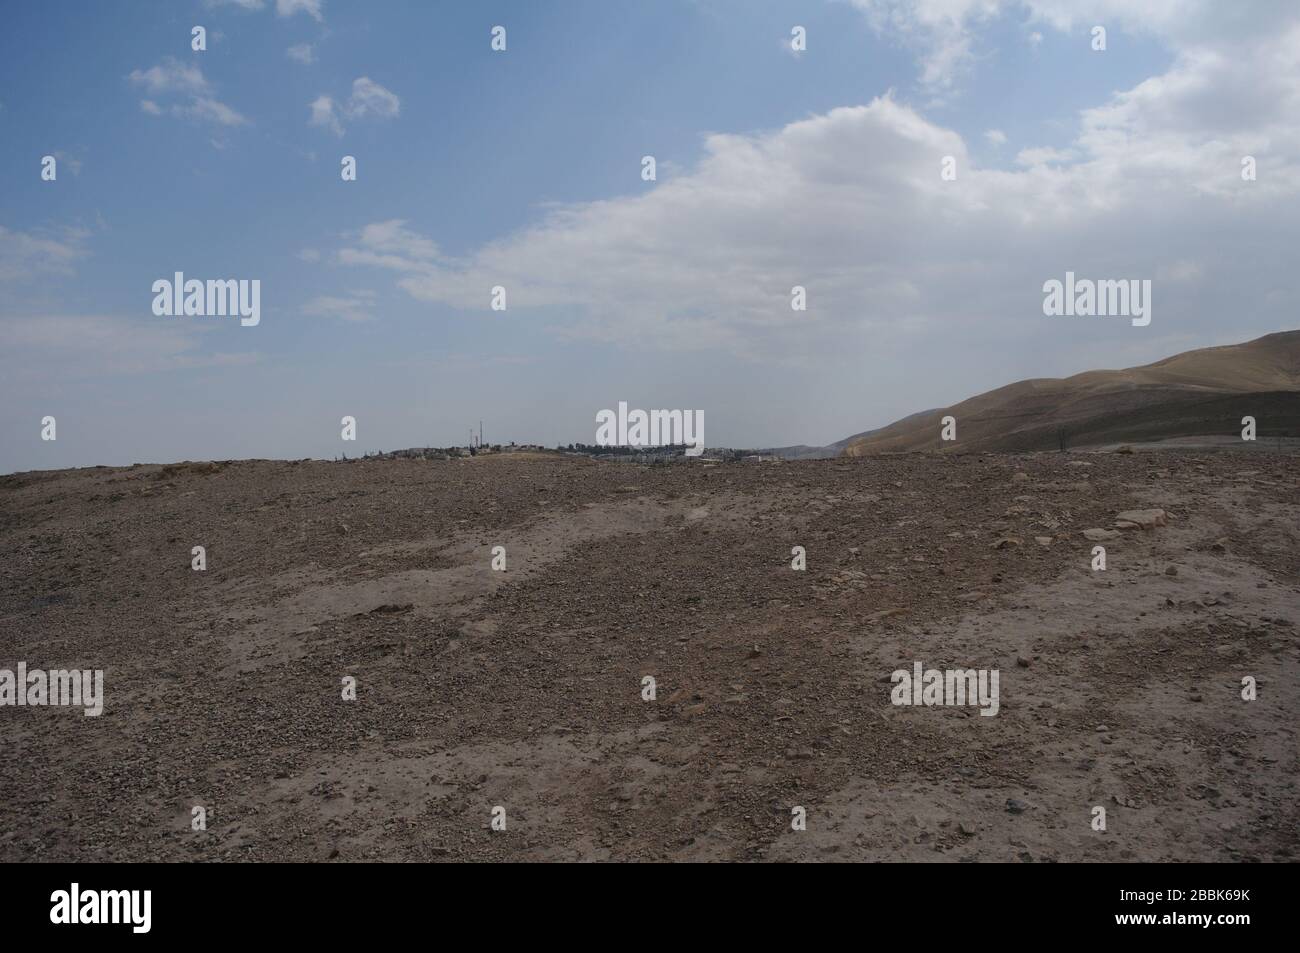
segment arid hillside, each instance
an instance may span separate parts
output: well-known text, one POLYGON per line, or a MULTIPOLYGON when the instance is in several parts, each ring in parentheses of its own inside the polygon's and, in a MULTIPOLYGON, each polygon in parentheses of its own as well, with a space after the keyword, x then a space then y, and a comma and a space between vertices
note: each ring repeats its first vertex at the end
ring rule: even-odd
POLYGON ((1051 450, 1196 437, 1221 438, 1239 435, 1243 415, 1256 417, 1259 437, 1300 437, 1300 330, 1269 335, 1244 344, 1189 351, 1143 367, 1090 371, 1063 379, 1045 378, 1022 381, 993 390, 949 407, 910 416, 889 426, 850 439, 844 449, 845 456, 924 450, 951 452, 994 451, 1013 452, 1051 450), (957 442, 941 441, 941 419, 949 414, 957 419, 957 442))
POLYGON ((41 860, 984 860, 1295 860, 1299 850, 1300 502, 1295 455, 1172 452, 1143 454, 925 455, 795 462, 637 466, 550 455, 438 461, 238 462, 28 473, 0 478, 0 665, 104 671, 103 714, 47 706, 0 707, 0 861, 41 860), (917 665, 1000 674, 997 715, 973 706, 896 706, 891 674, 917 665), (206 548, 206 570, 191 568, 196 545, 206 548))

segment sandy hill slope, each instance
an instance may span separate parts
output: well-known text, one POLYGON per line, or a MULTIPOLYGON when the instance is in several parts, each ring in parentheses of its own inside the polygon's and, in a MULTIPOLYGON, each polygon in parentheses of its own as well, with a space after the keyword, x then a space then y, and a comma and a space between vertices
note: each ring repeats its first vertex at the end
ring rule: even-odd
POLYGON ((887 427, 849 439, 843 451, 848 456, 924 450, 977 451, 1030 451, 1142 441, 1239 434, 1243 415, 1256 417, 1259 436, 1300 436, 1300 330, 1272 334, 1243 344, 1193 350, 1144 366, 1120 370, 1089 371, 1065 379, 1045 378, 1021 381, 978 395, 951 407, 909 416, 887 427), (957 442, 941 442, 941 420, 946 414, 957 418, 957 442))

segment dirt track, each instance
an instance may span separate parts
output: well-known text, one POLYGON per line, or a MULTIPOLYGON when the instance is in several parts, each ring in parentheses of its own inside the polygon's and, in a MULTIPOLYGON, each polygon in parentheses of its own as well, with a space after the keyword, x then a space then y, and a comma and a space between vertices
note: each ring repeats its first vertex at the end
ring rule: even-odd
POLYGON ((932 456, 647 468, 549 456, 488 457, 454 462, 232 463, 34 473, 0 478, 0 667, 105 669, 104 715, 47 707, 0 707, 0 860, 729 859, 752 860, 1294 860, 1299 847, 1300 492, 1295 455, 1168 452, 1136 455, 932 456), (999 669, 1001 711, 890 705, 890 673, 918 659, 927 667, 999 669), (1108 570, 1094 573, 1084 529, 1111 526, 1120 510, 1163 507, 1169 525, 1107 540, 1108 570), (193 805, 209 809, 207 832, 190 830, 193 805), (207 547, 207 571, 191 571, 191 546, 207 547), (807 571, 790 569, 792 546, 807 548, 807 571), (341 700, 342 677, 357 678, 358 700, 341 700), (1258 700, 1241 700, 1244 675, 1258 679, 1258 700), (790 829, 794 805, 807 808, 807 831, 790 829), (493 806, 506 808, 507 830, 489 829, 493 806), (1107 808, 1107 831, 1090 828, 1095 805, 1107 808), (507 548, 506 572, 490 569, 496 545, 507 548), (657 700, 642 700, 643 676, 657 679, 657 700))

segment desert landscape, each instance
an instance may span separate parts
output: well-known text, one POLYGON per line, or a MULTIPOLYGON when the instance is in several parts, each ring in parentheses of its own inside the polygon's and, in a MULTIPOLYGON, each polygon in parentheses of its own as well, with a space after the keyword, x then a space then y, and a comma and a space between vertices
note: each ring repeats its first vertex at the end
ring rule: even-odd
POLYGON ((1294 860, 1298 844, 1300 502, 1295 455, 1261 450, 991 454, 920 453, 820 460, 635 466, 550 453, 488 455, 437 462, 405 460, 193 463, 16 474, 0 478, 0 664, 105 669, 104 714, 54 708, 6 708, 0 780, 0 860, 979 860, 983 861, 1294 860), (913 665, 1000 670, 1001 710, 891 705, 890 672, 913 665), (206 547, 207 570, 191 569, 192 546, 206 547), (1092 569, 1097 539, 1107 548, 1107 569, 1092 569), (196 804, 208 811, 205 832, 190 827, 196 804), (1257 700, 1242 700, 1242 677, 1257 680, 1257 700), (356 701, 341 699, 343 677, 356 678, 356 701), (1107 830, 1091 829, 1094 806, 1106 808, 1107 830), (791 569, 794 546, 805 547, 807 570, 791 569), (806 830, 792 830, 793 808, 806 809, 806 830), (505 547, 506 570, 492 569, 495 546, 505 547), (494 807, 504 808, 505 830, 491 829, 494 807), (655 700, 642 697, 645 675, 656 680, 655 700))
POLYGON ((340 909, 368 931, 426 921, 428 890, 386 863, 898 863, 868 924, 915 938, 939 898, 1052 941, 1093 928, 1275 925, 1290 892, 1266 883, 1300 852, 1300 2, 1053 0, 661 0, 471 3, 220 0, 54 3, 8 3, 0 64, 0 865, 25 863, 1 897, 8 927, 149 934, 162 935, 336 937, 340 909), (1060 864, 1054 877, 1010 867, 971 879, 953 863, 1060 864), (255 864, 315 864, 261 888, 255 864))

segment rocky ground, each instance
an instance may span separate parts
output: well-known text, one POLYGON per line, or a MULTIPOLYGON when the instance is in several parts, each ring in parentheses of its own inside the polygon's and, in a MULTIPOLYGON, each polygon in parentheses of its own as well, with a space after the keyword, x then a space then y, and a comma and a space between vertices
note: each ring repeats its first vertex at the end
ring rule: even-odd
POLYGON ((0 478, 0 668, 103 668, 107 702, 100 718, 53 707, 0 707, 0 860, 1191 860, 1292 861, 1300 845, 1297 727, 1300 723, 1300 488, 1294 454, 1200 451, 1131 454, 954 455, 646 467, 543 455, 428 462, 235 462, 33 473, 0 478), (913 664, 1000 671, 1000 712, 989 718, 972 707, 894 707, 889 673, 913 664), (206 546, 207 571, 191 570, 192 546, 206 546), (208 809, 207 831, 191 830, 194 805, 208 809), (1107 570, 1092 570, 1093 546, 1107 547, 1107 570), (792 547, 806 548, 807 571, 791 569, 792 547), (1258 699, 1242 700, 1242 677, 1257 679, 1258 699), (506 547, 506 571, 491 569, 493 546, 506 547), (344 676, 357 679, 357 700, 341 699, 344 676), (1106 808, 1106 831, 1092 829, 1094 806, 1106 808), (806 809, 806 830, 792 830, 792 808, 806 809), (505 808, 506 830, 490 828, 495 806, 505 808), (643 700, 644 676, 656 679, 656 699, 643 700))

